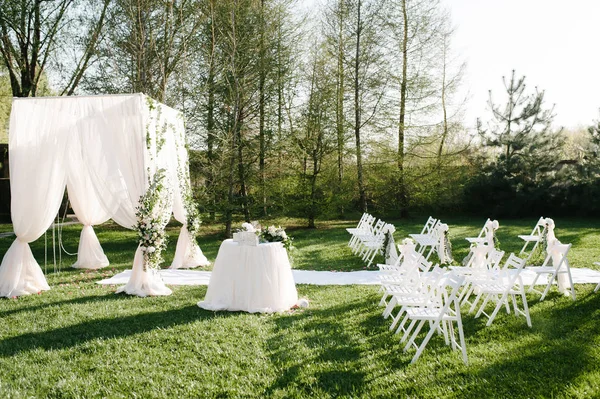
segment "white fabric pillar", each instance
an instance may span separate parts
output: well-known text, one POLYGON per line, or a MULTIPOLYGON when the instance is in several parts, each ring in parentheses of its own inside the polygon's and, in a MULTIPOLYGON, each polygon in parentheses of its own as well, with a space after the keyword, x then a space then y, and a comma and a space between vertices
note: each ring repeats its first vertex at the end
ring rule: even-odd
POLYGON ((98 269, 109 266, 109 262, 103 250, 91 224, 87 224, 83 226, 80 236, 80 239, 78 247, 77 260, 72 266, 73 268, 92 269, 98 269))
MULTIPOLYGON (((139 111, 136 126, 136 137, 131 136, 121 144, 137 150, 136 161, 142 163, 142 169, 132 170, 134 179, 125 182, 133 186, 135 190, 120 190, 123 194, 127 193, 127 200, 121 202, 118 208, 122 224, 126 223, 133 229, 137 223, 137 218, 135 210, 139 203, 140 198, 146 193, 157 171, 164 168, 167 172, 164 184, 172 187, 172 180, 169 175, 170 169, 168 162, 168 154, 172 151, 168 145, 173 139, 167 131, 168 123, 175 123, 170 114, 166 116, 162 112, 172 110, 143 95, 138 95, 136 99, 136 106, 139 111), (157 133, 166 133, 166 137, 158 137, 157 133), (157 140, 166 140, 160 144, 157 140)), ((127 284, 118 289, 117 293, 124 292, 131 295, 144 296, 170 295, 172 291, 165 285, 157 270, 144 267, 144 256, 140 246, 138 246, 134 259, 132 274, 127 284)), ((155 209, 155 216, 161 219, 162 228, 164 229, 170 218, 172 210, 172 197, 168 209, 155 209)), ((127 149, 122 149, 115 156, 121 167, 129 162, 129 155, 127 149)), ((113 185, 117 180, 125 181, 116 174, 112 176, 113 185)), ((110 142, 105 142, 105 145, 110 146, 110 142)), ((123 136, 121 131, 117 136, 123 136)))
POLYGON ((29 247, 29 243, 39 238, 52 223, 60 207, 66 185, 65 158, 68 130, 72 125, 70 105, 65 103, 51 103, 41 97, 40 99, 14 100, 11 113, 9 141, 11 179, 11 214, 14 230, 17 238, 6 253, 0 266, 0 296, 9 297, 24 295, 50 289, 45 278, 29 247))
POLYGON ((184 220, 178 239, 174 258, 170 267, 170 269, 191 268, 210 265, 210 263, 197 244, 194 245, 195 238, 191 238, 184 220))
MULTIPOLYGON (((70 140, 67 190, 71 205, 78 219, 83 225, 80 237, 77 256, 77 261, 71 266, 75 268, 92 269, 98 269, 108 266, 109 262, 101 246, 92 226, 102 223, 110 219, 110 215, 106 211, 97 198, 98 197, 87 172, 87 168, 83 166, 85 163, 82 157, 82 144, 78 134, 70 140)), ((80 119, 78 132, 84 130, 80 119)))
POLYGON ((208 266, 210 263, 196 242, 196 238, 191 236, 187 228, 187 213, 184 204, 184 197, 185 193, 182 192, 182 186, 189 186, 190 182, 188 162, 188 155, 185 145, 185 141, 183 119, 178 115, 171 115, 170 120, 176 121, 173 125, 175 131, 173 138, 171 151, 166 154, 170 155, 168 161, 172 180, 175 182, 174 187, 173 215, 175 219, 183 225, 178 238, 175 254, 170 269, 189 268, 194 268, 200 266, 208 266))

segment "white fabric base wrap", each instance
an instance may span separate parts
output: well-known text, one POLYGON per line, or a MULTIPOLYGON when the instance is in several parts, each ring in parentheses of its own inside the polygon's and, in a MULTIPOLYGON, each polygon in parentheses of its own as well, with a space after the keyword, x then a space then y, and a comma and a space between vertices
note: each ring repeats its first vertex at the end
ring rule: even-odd
POLYGON ((77 262, 71 266, 74 268, 89 269, 98 269, 109 266, 109 262, 91 225, 84 226, 80 235, 80 239, 78 249, 78 255, 77 262))
POLYGON ((200 266, 208 266, 210 263, 199 247, 197 243, 195 243, 195 238, 192 238, 189 233, 185 224, 184 224, 181 229, 177 242, 176 250, 174 258, 170 267, 170 269, 193 268, 200 266))
POLYGON ((167 287, 160 276, 158 270, 150 269, 144 271, 143 260, 143 254, 139 246, 135 254, 134 262, 131 276, 126 285, 119 288, 116 292, 121 293, 123 292, 130 295, 136 295, 141 297, 152 296, 166 296, 171 294, 172 290, 167 287))
POLYGON ((17 238, 12 244, 4 256, 0 270, 0 296, 5 297, 13 297, 35 293, 50 289, 40 267, 34 257, 28 244, 17 238))

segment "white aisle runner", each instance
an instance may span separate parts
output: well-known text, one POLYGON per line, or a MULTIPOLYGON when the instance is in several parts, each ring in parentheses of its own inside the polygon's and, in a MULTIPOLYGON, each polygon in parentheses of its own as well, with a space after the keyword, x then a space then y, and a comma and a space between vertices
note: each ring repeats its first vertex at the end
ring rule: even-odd
MULTIPOLYGON (((292 270, 294 278, 295 284, 330 285, 378 285, 380 282, 378 276, 380 272, 376 271, 335 272, 323 271, 299 270, 292 270)), ((211 273, 210 271, 183 270, 164 269, 160 270, 160 274, 165 284, 170 285, 208 285, 211 273)), ((571 272, 574 283, 578 284, 587 283, 591 283, 595 284, 600 283, 600 271, 584 268, 571 268, 571 272)), ((98 284, 117 285, 126 284, 131 274, 131 270, 127 270, 112 277, 98 282, 98 284)), ((525 270, 521 273, 524 285, 529 285, 535 276, 533 272, 525 270)), ((538 280, 538 284, 546 284, 547 280, 543 277, 538 280)))

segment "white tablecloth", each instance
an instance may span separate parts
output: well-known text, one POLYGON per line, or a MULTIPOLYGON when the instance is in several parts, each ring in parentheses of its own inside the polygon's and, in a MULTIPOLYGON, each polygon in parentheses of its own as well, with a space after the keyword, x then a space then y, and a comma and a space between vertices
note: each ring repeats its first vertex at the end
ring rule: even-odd
POLYGON ((268 243, 255 246, 241 245, 229 239, 224 241, 221 245, 216 259, 204 301, 199 302, 198 306, 204 309, 269 313, 288 310, 298 302, 298 297, 287 253, 281 243, 268 243))

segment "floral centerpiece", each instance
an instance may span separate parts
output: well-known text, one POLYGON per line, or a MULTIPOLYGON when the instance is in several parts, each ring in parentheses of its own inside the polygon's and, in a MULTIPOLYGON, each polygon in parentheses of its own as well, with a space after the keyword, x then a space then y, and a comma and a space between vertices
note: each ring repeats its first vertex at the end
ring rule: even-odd
POLYGON ((273 224, 266 229, 262 229, 259 236, 263 242, 281 242, 286 249, 289 250, 293 249, 292 243, 293 239, 286 234, 285 229, 280 226, 276 227, 273 224))

